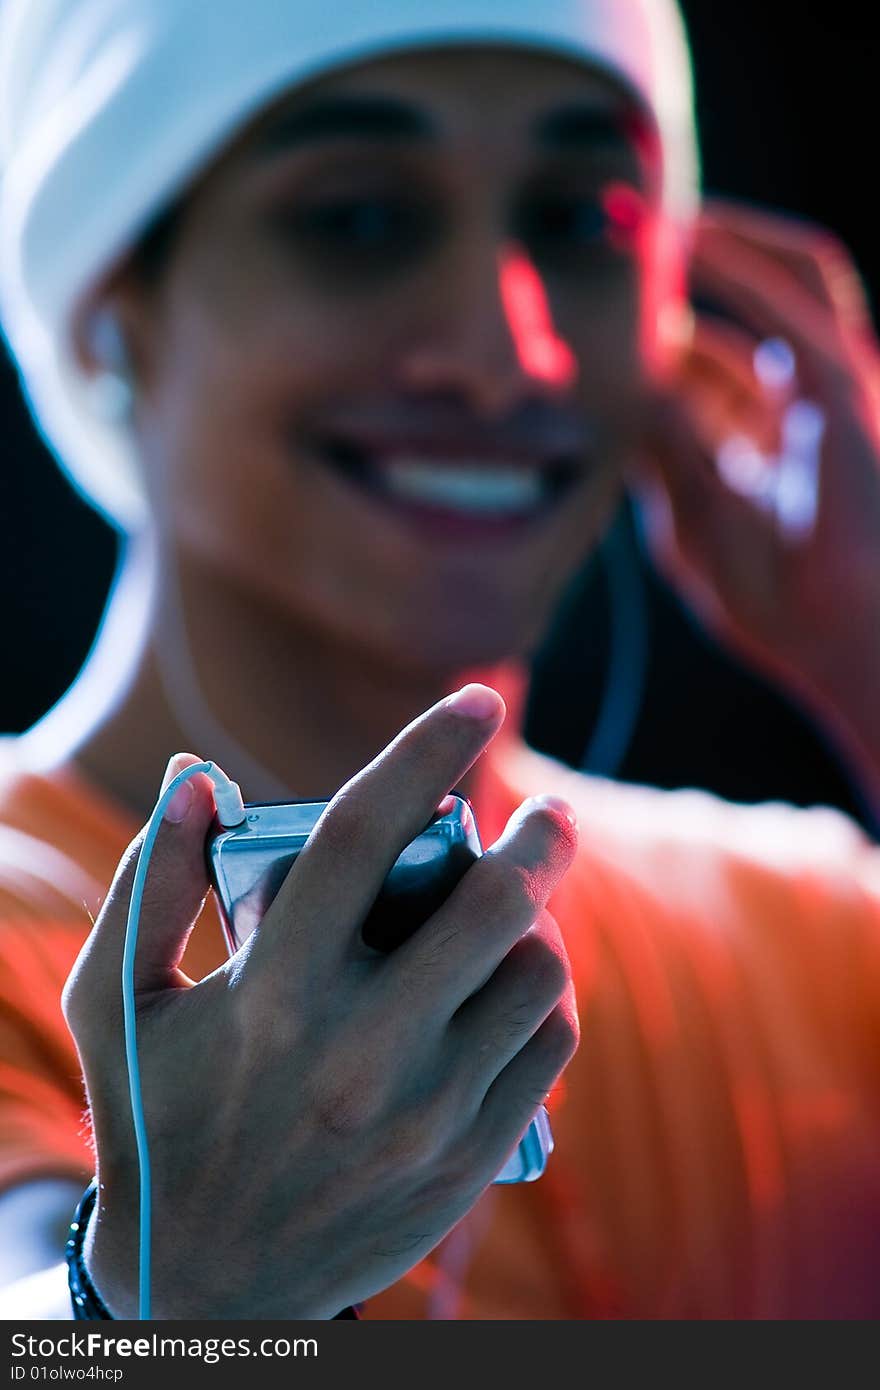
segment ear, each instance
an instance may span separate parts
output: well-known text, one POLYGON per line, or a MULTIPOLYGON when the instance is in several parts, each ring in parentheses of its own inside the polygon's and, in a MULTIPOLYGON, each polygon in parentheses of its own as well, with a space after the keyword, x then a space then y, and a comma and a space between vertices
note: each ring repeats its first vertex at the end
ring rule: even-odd
POLYGON ((75 307, 71 325, 71 338, 75 362, 89 378, 107 375, 119 377, 134 383, 143 379, 149 359, 147 348, 149 340, 149 308, 143 288, 136 283, 133 270, 125 266, 106 277, 88 292, 75 307))
POLYGON ((126 340, 116 311, 111 303, 105 300, 93 308, 85 318, 82 330, 82 345, 88 371, 96 373, 106 373, 131 378, 132 366, 126 340))

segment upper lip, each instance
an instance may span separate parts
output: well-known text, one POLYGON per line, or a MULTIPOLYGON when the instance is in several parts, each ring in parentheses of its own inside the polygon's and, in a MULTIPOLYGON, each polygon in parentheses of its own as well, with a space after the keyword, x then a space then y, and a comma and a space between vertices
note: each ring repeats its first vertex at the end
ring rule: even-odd
POLYGON ((587 429, 580 421, 525 414, 498 427, 489 427, 454 419, 442 411, 418 414, 405 412, 389 419, 340 412, 314 431, 317 441, 326 445, 347 445, 374 457, 410 456, 441 461, 456 461, 535 468, 577 463, 588 450, 590 440, 587 429))

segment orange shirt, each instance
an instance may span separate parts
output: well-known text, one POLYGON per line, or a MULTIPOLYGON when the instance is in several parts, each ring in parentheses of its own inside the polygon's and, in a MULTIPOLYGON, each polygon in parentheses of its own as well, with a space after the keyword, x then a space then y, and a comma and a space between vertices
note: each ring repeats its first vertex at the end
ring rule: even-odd
MULTIPOLYGON (((880 853, 846 818, 831 810, 798 811, 778 804, 743 809, 698 792, 665 793, 582 777, 512 741, 490 749, 490 772, 477 813, 485 843, 491 842, 522 797, 544 790, 565 795, 579 810, 581 841, 577 860, 550 904, 567 940, 578 991, 583 1040, 551 1105, 556 1148, 543 1178, 534 1184, 491 1188, 429 1259, 367 1305, 367 1318, 580 1318, 875 1317, 880 1315, 880 853)), ((38 775, 16 768, 16 741, 0 743, 0 1186, 57 1173, 86 1179, 92 1170, 77 1057, 59 1010, 59 992, 127 843, 139 828, 97 789, 68 774, 38 775)), ((225 953, 210 897, 183 960, 196 979, 217 965, 225 953)))

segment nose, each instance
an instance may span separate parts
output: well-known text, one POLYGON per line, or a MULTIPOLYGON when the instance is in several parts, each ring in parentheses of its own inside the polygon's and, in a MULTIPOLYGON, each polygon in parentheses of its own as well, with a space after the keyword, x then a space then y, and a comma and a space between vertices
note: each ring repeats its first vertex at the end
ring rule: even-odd
POLYGON ((547 292, 539 272, 522 247, 514 242, 504 242, 473 256, 457 275, 444 280, 430 327, 410 349, 403 364, 404 386, 419 391, 460 393, 477 415, 502 417, 524 403, 539 397, 557 399, 569 391, 578 374, 575 355, 554 325, 547 292))

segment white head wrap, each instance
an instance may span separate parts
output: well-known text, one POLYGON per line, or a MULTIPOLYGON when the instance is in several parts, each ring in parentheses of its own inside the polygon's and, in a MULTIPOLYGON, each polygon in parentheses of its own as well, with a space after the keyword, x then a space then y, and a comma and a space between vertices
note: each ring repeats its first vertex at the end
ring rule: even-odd
POLYGON ((145 521, 145 504, 128 432, 96 417, 71 349, 71 311, 86 292, 245 121, 291 86, 351 62, 406 49, 473 42, 531 47, 596 64, 614 73, 655 116, 664 149, 664 198, 672 216, 687 222, 697 202, 698 165, 688 48, 675 0, 333 0, 150 0, 4 0, 0 30, 0 136, 3 174, 0 189, 0 314, 38 425, 61 462, 88 499, 128 530, 145 521))

